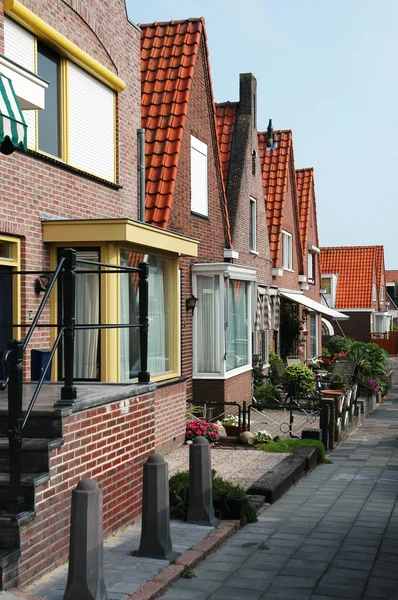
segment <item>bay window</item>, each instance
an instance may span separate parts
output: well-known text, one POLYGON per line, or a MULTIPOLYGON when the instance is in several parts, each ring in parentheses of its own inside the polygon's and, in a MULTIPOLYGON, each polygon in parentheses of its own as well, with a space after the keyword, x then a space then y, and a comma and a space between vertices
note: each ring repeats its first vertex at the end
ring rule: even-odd
POLYGON ((251 369, 252 352, 251 343, 252 337, 251 314, 252 289, 255 279, 255 270, 224 263, 195 264, 194 271, 193 290, 198 299, 198 304, 194 314, 194 377, 228 377, 236 373, 236 369, 243 371, 251 369))
MULTIPOLYGON (((148 286, 148 369, 152 378, 170 374, 177 369, 175 358, 175 348, 176 344, 174 323, 175 301, 175 281, 173 275, 173 260, 168 258, 141 254, 132 250, 122 249, 120 253, 120 266, 138 267, 139 262, 146 261, 149 269, 148 286)), ((120 330, 120 381, 136 378, 140 370, 140 357, 139 328, 125 328, 120 330)), ((121 273, 120 278, 120 324, 139 323, 139 298, 138 273, 121 273)))

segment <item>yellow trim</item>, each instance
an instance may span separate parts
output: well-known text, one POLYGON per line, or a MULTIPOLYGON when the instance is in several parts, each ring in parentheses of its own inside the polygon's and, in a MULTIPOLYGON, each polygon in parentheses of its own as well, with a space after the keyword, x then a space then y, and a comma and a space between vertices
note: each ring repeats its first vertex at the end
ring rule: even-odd
POLYGON ((24 6, 17 0, 4 0, 4 9, 5 13, 13 18, 18 22, 51 46, 64 56, 72 60, 95 77, 100 80, 113 89, 119 92, 123 91, 126 86, 125 82, 111 71, 89 55, 37 16, 30 10, 24 6))
MULTIPOLYGON (((0 259, 0 265, 12 268, 12 269, 17 271, 21 270, 21 239, 12 236, 0 235, 0 241, 4 241, 12 244, 12 259, 0 259)), ((17 275, 18 276, 12 276, 12 317, 14 323, 21 323, 21 276, 17 275)), ((13 337, 16 339, 20 339, 21 333, 21 328, 13 328, 13 337)))
POLYGON ((43 242, 71 244, 77 243, 88 244, 106 242, 114 242, 129 243, 143 248, 147 253, 171 253, 185 256, 198 257, 198 241, 193 239, 170 232, 170 231, 127 219, 74 220, 48 221, 43 223, 43 242))
POLYGON ((117 180, 118 175, 117 166, 117 137, 118 133, 117 120, 117 97, 115 93, 114 96, 114 182, 118 181, 117 180))

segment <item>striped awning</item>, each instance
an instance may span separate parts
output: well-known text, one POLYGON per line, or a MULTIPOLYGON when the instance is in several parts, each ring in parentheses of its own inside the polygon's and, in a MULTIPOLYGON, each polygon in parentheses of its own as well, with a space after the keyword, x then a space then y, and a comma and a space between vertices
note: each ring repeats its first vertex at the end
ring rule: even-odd
POLYGON ((22 146, 25 151, 27 150, 27 126, 21 109, 13 88, 11 80, 0 72, 0 151, 4 154, 11 154, 17 147, 22 146))

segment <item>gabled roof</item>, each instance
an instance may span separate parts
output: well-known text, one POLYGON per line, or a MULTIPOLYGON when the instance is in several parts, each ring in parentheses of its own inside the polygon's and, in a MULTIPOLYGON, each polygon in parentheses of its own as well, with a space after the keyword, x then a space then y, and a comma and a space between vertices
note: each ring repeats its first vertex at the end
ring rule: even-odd
POLYGON ((389 283, 393 283, 396 281, 398 281, 398 270, 387 270, 385 271, 386 277, 386 282, 389 283))
POLYGON ((311 209, 311 195, 314 183, 314 173, 313 168, 303 168, 305 169, 296 170, 296 183, 297 199, 299 211, 300 237, 301 241, 303 256, 305 256, 307 251, 308 232, 309 228, 311 209))
POLYGON ((231 153, 233 143, 234 131, 239 104, 239 102, 226 102, 216 104, 216 125, 218 144, 224 187, 227 188, 228 172, 231 153))
POLYGON ((284 204, 288 181, 289 165, 292 158, 293 149, 292 142, 292 134, 291 130, 275 130, 273 133, 274 144, 272 149, 267 148, 268 132, 259 132, 258 137, 260 160, 262 171, 263 186, 266 203, 266 209, 270 249, 273 265, 276 266, 280 254, 282 225, 284 204))
POLYGON ((380 255, 380 249, 384 253, 383 246, 351 246, 347 247, 325 247, 321 248, 320 258, 321 274, 338 274, 336 301, 336 309, 353 308, 372 308, 373 304, 372 299, 372 291, 375 271, 377 278, 377 282, 381 282, 380 267, 380 255))
MULTIPOLYGON (((212 106, 215 107, 210 75, 209 57, 204 18, 193 18, 187 20, 141 24, 141 74, 142 126, 146 131, 145 137, 146 141, 145 159, 146 171, 146 222, 167 229, 174 193, 178 166, 192 83, 197 59, 203 43, 207 68, 209 91, 212 106)), ((225 194, 223 199, 227 233, 230 239, 230 231, 225 194)), ((213 124, 215 136, 215 121, 213 124)))

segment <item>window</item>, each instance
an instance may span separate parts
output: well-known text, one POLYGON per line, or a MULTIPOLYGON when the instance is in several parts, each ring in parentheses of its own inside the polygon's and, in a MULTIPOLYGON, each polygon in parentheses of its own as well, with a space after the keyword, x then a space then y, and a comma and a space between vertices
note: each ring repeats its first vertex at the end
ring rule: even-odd
POLYGON ((227 308, 226 335, 226 370, 228 371, 248 364, 249 359, 248 316, 248 296, 247 283, 239 280, 225 279, 227 308))
POLYGON ((254 252, 256 252, 256 200, 252 198, 250 198, 250 223, 249 240, 250 250, 254 252))
POLYGON ((384 291, 384 287, 382 284, 381 289, 380 298, 381 302, 384 302, 385 298, 384 291))
POLYGON ((191 135, 191 212, 204 216, 208 216, 208 184, 207 161, 207 145, 191 135))
POLYGON ((23 111, 28 128, 28 148, 56 157, 65 163, 107 180, 114 182, 116 178, 115 154, 116 150, 116 114, 115 91, 78 66, 72 61, 56 53, 40 41, 31 33, 5 16, 4 26, 5 56, 27 69, 36 73, 49 82, 45 97, 45 109, 38 111, 23 111))
POLYGON ((227 377, 237 369, 249 370, 251 366, 253 345, 257 331, 252 336, 251 315, 252 281, 255 282, 255 270, 243 267, 238 267, 224 263, 211 264, 194 264, 194 279, 193 283, 194 293, 198 298, 198 303, 194 315, 194 377, 227 377))
POLYGON ((321 288, 325 290, 325 294, 330 295, 331 295, 331 277, 322 277, 321 282, 321 288))
POLYGON ((282 265, 283 269, 289 270, 293 270, 292 249, 292 234, 282 230, 282 265))
MULTIPOLYGON (((175 306, 175 289, 173 285, 173 271, 172 260, 163 257, 149 256, 130 250, 122 249, 120 255, 120 264, 126 266, 137 267, 139 262, 147 261, 149 269, 148 286, 148 319, 149 323, 148 338, 148 368, 151 378, 171 373, 178 367, 174 363, 175 359, 174 346, 175 342, 173 310, 175 306)), ((140 370, 140 361, 139 328, 134 328, 120 329, 120 380, 127 380, 137 377, 140 370)), ((120 323, 139 323, 139 300, 138 273, 121 273, 120 278, 120 323)))
POLYGON ((376 284, 373 284, 372 289, 372 301, 376 301, 377 299, 377 289, 376 284))
POLYGON ((309 252, 308 251, 307 260, 307 274, 308 282, 312 284, 316 283, 315 282, 315 272, 316 254, 309 252))
POLYGON ((38 149, 42 151, 57 157, 61 157, 60 132, 60 57, 54 52, 43 44, 37 43, 37 71, 39 76, 46 80, 49 84, 46 94, 45 101, 45 109, 38 111, 37 144, 38 149))
POLYGON ((263 365, 267 365, 269 362, 269 332, 268 330, 265 330, 261 331, 261 356, 263 365))
POLYGON ((310 358, 315 358, 318 354, 318 317, 317 313, 311 311, 310 316, 310 358))

